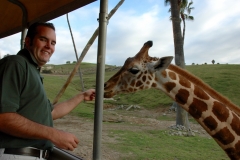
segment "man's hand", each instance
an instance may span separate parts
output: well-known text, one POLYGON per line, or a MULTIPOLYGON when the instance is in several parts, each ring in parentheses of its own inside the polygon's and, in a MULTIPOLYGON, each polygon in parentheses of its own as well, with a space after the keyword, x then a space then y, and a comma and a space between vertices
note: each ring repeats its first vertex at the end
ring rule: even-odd
POLYGON ((53 131, 55 132, 51 138, 50 141, 52 141, 53 144, 62 149, 73 151, 76 147, 77 148, 79 142, 78 138, 74 135, 70 133, 58 130, 53 131))
POLYGON ((95 89, 90 89, 88 90, 84 92, 83 93, 85 102, 86 101, 91 101, 95 99, 95 89))

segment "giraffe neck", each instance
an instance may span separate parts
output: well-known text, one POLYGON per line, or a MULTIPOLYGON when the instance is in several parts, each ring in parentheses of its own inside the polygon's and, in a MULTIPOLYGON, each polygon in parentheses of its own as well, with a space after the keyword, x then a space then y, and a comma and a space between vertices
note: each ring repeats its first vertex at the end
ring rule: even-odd
POLYGON ((231 159, 240 159, 240 120, 239 116, 240 114, 240 110, 237 106, 233 104, 227 99, 215 91, 210 87, 194 76, 174 65, 170 65, 167 70, 160 73, 160 75, 156 75, 156 79, 159 83, 155 87, 162 90, 181 106, 198 121, 198 122, 214 139, 225 151, 231 159))

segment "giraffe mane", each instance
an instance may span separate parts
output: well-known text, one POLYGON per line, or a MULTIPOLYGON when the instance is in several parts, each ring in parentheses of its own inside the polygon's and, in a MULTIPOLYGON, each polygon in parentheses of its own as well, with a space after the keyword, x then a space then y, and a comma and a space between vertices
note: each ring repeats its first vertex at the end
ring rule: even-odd
POLYGON ((211 87, 207 84, 205 83, 197 77, 191 74, 185 70, 175 65, 169 64, 171 65, 167 68, 175 72, 184 77, 185 77, 194 84, 198 86, 201 86, 202 89, 219 101, 223 103, 227 106, 239 116, 240 116, 240 108, 236 105, 234 104, 228 99, 216 91, 211 87))

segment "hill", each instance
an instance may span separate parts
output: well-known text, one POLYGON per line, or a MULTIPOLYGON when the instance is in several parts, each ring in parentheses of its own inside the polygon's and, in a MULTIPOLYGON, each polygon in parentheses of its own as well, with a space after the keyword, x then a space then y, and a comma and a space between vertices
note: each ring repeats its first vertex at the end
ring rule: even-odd
MULTIPOLYGON (((239 90, 240 86, 240 65, 233 65, 225 64, 223 65, 196 65, 186 66, 186 70, 187 70, 201 79, 217 91, 228 98, 234 103, 240 107, 240 94, 239 90)), ((135 93, 127 94, 120 94, 114 97, 115 101, 107 101, 105 102, 114 105, 137 105, 142 106, 148 108, 154 108, 160 106, 170 106, 173 101, 160 91, 153 89, 141 91, 135 93)), ((51 70, 53 74, 44 74, 44 78, 46 90, 48 95, 51 100, 55 97, 62 86, 65 82, 73 68, 75 64, 67 64, 63 65, 53 65, 51 70)), ((84 88, 95 88, 96 80, 96 64, 87 63, 83 63, 80 67, 83 75, 84 88)), ((61 99, 65 99, 70 97, 82 89, 80 81, 79 76, 76 74, 68 88, 61 99)), ((105 76, 105 81, 121 68, 116 66, 106 65, 105 76)))
MULTIPOLYGON (((42 67, 42 73, 53 74, 65 75, 69 75, 72 71, 75 66, 75 64, 66 64, 56 65, 50 64, 46 64, 46 65, 42 67)), ((80 66, 80 70, 83 74, 87 74, 96 73, 96 67, 97 65, 93 63, 90 63, 82 62, 80 66)), ((106 65, 105 68, 107 70, 112 70, 112 69, 114 70, 116 68, 120 68, 115 66, 110 65, 106 65)))

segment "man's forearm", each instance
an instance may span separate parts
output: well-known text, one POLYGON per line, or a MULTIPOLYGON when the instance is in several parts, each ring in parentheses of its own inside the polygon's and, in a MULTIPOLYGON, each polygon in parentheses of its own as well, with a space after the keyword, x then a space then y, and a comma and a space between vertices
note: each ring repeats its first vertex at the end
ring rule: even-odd
POLYGON ((66 115, 76 107, 80 102, 84 100, 84 92, 78 94, 77 95, 70 99, 64 102, 56 104, 55 106, 54 104, 54 108, 52 112, 52 116, 54 120, 62 117, 66 115))
POLYGON ((52 131, 53 129, 54 131, 54 128, 42 125, 29 120, 26 118, 16 113, 1 113, 0 116, 0 131, 13 136, 30 139, 48 139, 49 141, 52 131))

